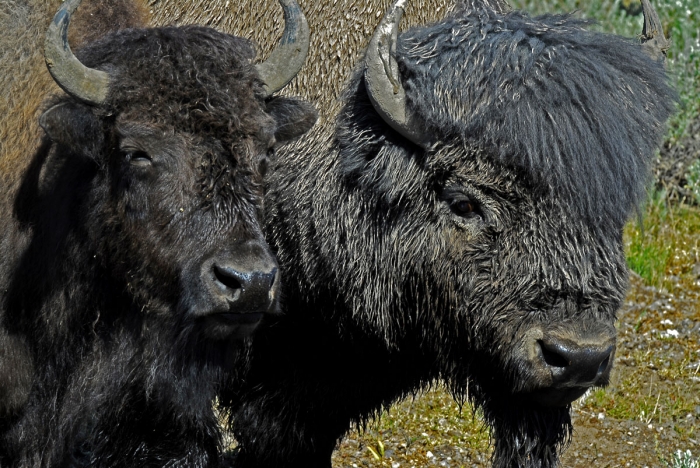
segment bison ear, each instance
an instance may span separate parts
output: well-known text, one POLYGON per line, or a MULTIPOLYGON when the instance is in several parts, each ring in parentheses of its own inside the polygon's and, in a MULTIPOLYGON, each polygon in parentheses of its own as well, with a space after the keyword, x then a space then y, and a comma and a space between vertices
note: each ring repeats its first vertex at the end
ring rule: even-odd
POLYGON ((100 121, 93 113, 89 106, 71 101, 66 101, 53 106, 44 112, 39 119, 39 124, 52 142, 68 146, 73 152, 93 156, 102 145, 103 136, 100 121))
POLYGON ((305 133, 312 128, 318 118, 318 114, 315 108, 309 103, 299 99, 284 97, 277 97, 267 102, 267 112, 276 122, 275 138, 277 142, 282 143, 297 137, 305 133))

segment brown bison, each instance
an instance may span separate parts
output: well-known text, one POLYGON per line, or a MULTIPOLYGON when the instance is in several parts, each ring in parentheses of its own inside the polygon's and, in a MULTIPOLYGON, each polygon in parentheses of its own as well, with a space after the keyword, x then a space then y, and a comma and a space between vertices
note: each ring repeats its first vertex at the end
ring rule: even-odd
POLYGON ((558 465, 559 453, 571 434, 570 403, 592 387, 607 384, 615 352, 615 316, 626 294, 627 276, 621 229, 644 195, 649 165, 675 101, 663 67, 659 21, 646 3, 646 37, 658 36, 647 44, 589 30, 585 21, 558 15, 533 17, 496 1, 463 1, 441 21, 397 34, 404 2, 397 2, 377 28, 360 68, 349 78, 338 117, 278 153, 266 190, 266 234, 285 275, 283 315, 262 326, 253 341, 250 371, 243 386, 231 386, 220 395, 222 403, 234 409, 232 423, 240 445, 236 461, 239 467, 330 467, 331 452, 353 422, 360 425, 399 398, 416 392, 439 379, 461 400, 468 399, 482 410, 494 434, 494 467, 552 467, 558 465))
MULTIPOLYGON (((308 27, 294 0, 282 0, 288 24, 279 46, 265 63, 254 65, 255 52, 250 41, 200 26, 124 29, 92 41, 74 56, 67 43, 69 19, 81 0, 68 0, 60 7, 46 34, 45 61, 55 81, 66 92, 48 99, 39 121, 46 135, 37 150, 26 154, 27 165, 6 155, 0 177, 0 353, 0 464, 4 467, 55 466, 220 466, 223 436, 212 406, 221 389, 231 387, 245 367, 248 337, 261 322, 278 313, 280 279, 277 264, 264 239, 259 219, 262 211, 262 179, 268 159, 277 146, 306 132, 315 122, 316 112, 306 101, 272 96, 300 70, 308 45, 308 27)), ((21 17, 31 5, 15 5, 21 17)))

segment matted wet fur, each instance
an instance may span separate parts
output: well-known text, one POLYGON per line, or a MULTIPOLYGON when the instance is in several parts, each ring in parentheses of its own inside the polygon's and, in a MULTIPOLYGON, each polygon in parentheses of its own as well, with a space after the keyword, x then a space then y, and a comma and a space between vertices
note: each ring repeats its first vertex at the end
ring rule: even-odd
POLYGON ((567 16, 532 17, 520 12, 499 13, 471 1, 437 24, 413 29, 399 36, 397 59, 412 110, 422 118, 435 143, 426 150, 405 140, 381 119, 367 97, 361 69, 350 78, 337 122, 324 124, 278 154, 266 194, 266 230, 285 275, 285 315, 256 334, 246 387, 233 389, 222 401, 236 409, 232 421, 240 445, 236 467, 329 467, 333 449, 353 423, 361 425, 400 398, 418 392, 437 379, 446 383, 459 401, 469 400, 482 410, 494 433, 494 467, 555 467, 571 433, 569 406, 544 406, 531 396, 549 377, 535 373, 520 356, 530 330, 545 327, 583 335, 612 327, 628 286, 621 228, 633 212, 646 185, 648 164, 660 142, 675 99, 661 64, 647 57, 634 40, 588 31, 585 23, 567 16))
POLYGON ((83 65, 108 71, 112 80, 106 103, 93 107, 66 95, 56 95, 44 104, 40 122, 46 134, 37 150, 27 137, 24 159, 4 160, 11 169, 0 174, 0 313, 3 353, 13 356, 0 374, 0 464, 4 467, 67 466, 221 466, 222 431, 212 405, 221 386, 236 381, 245 370, 247 340, 225 334, 188 313, 198 302, 196 284, 200 259, 220 253, 274 261, 264 241, 259 220, 262 204, 261 172, 271 148, 306 131, 314 123, 316 113, 309 104, 290 98, 265 99, 263 84, 252 62, 256 54, 250 41, 203 27, 194 26, 177 28, 127 29, 102 37, 76 53, 83 65))

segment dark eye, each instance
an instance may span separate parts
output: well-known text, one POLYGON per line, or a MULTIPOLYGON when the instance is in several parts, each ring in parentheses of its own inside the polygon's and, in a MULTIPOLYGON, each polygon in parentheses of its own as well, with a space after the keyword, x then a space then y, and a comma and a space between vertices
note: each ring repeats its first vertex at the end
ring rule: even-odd
POLYGON ((259 163, 258 167, 258 171, 260 175, 264 178, 266 176, 269 164, 268 159, 269 158, 263 158, 259 163))
POLYGON ((269 148, 265 156, 261 158, 258 167, 258 171, 261 176, 264 177, 266 176, 268 169, 270 160, 274 157, 275 153, 275 148, 269 148))
POLYGON ((124 154, 127 162, 134 166, 139 166, 143 167, 152 165, 152 160, 150 156, 146 152, 138 150, 134 150, 132 151, 126 151, 124 154))
POLYGON ((454 200, 450 206, 453 212, 458 215, 462 217, 469 218, 475 217, 481 215, 480 208, 477 202, 469 199, 457 199, 459 200, 454 200))

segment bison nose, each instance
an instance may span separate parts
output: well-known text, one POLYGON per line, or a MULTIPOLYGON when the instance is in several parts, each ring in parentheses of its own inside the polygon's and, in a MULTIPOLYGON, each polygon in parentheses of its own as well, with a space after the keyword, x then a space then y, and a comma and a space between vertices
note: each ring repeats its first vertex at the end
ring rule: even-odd
POLYGON ((524 334, 523 345, 515 350, 514 358, 521 373, 521 379, 517 384, 523 394, 530 397, 540 404, 547 406, 564 406, 583 395, 590 387, 607 385, 609 378, 615 351, 616 332, 613 326, 600 323, 589 324, 582 330, 575 327, 557 326, 543 328, 534 326, 524 334))
POLYGON ((268 269, 260 270, 243 269, 238 265, 219 262, 213 264, 213 280, 219 293, 237 313, 257 313, 274 312, 278 288, 278 268, 274 266, 268 269))
POLYGON ((589 387, 607 382, 607 378, 611 367, 611 359, 615 346, 609 342, 597 343, 581 343, 555 336, 549 336, 538 341, 541 352, 541 365, 550 371, 553 379, 553 386, 560 387, 589 387))

